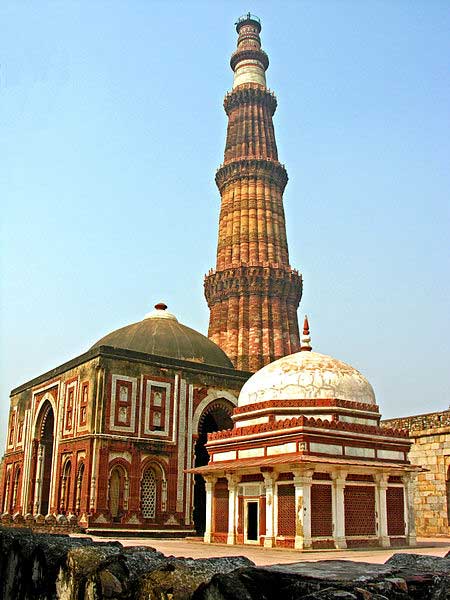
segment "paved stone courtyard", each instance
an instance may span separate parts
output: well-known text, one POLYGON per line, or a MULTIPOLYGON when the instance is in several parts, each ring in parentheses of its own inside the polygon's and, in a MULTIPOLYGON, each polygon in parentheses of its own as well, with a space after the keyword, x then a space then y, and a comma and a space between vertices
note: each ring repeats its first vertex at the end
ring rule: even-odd
MULTIPOLYGON (((438 537, 436 538, 419 538, 417 546, 412 548, 380 549, 326 550, 300 552, 290 549, 268 549, 255 546, 245 545, 205 544, 201 541, 186 539, 128 538, 121 538, 117 539, 125 546, 149 546, 155 548, 168 556, 199 558, 233 556, 242 555, 247 557, 258 565, 282 564, 303 561, 334 560, 346 560, 376 563, 382 564, 392 555, 400 552, 405 553, 426 554, 443 557, 450 549, 450 537, 438 537)), ((97 541, 115 541, 111 538, 88 536, 97 541)))

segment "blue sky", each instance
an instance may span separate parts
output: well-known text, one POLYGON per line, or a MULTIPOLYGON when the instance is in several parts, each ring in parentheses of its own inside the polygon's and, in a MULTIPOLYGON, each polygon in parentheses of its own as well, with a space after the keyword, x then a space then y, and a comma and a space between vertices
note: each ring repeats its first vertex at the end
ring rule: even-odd
POLYGON ((215 263, 219 197, 213 176, 223 157, 226 126, 221 100, 233 81, 228 61, 237 41, 233 22, 248 9, 262 18, 262 44, 270 58, 268 85, 276 92, 279 104, 275 121, 280 160, 285 163, 290 179, 284 195, 291 264, 304 273, 304 294, 299 315, 309 314, 314 349, 352 363, 370 379, 385 417, 446 409, 450 403, 449 128, 449 14, 447 1, 353 1, 237 2, 65 1, 1 2, 0 13, 3 30, 0 40, 0 192, 2 200, 1 367, 0 440, 3 446, 10 389, 87 350, 96 340, 117 327, 140 320, 156 301, 163 299, 182 322, 201 331, 207 331, 208 311, 203 295, 203 276, 215 263))

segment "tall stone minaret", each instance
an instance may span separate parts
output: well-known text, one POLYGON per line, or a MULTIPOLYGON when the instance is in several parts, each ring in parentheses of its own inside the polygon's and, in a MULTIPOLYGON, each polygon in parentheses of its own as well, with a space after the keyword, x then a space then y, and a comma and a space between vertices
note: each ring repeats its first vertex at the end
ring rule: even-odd
POLYGON ((300 344, 297 311, 302 293, 302 278, 298 272, 290 267, 282 195, 288 179, 284 166, 279 162, 272 118, 277 105, 276 97, 266 86, 265 72, 269 63, 267 55, 261 48, 260 36, 261 26, 258 17, 248 14, 239 19, 236 25, 238 36, 237 50, 232 54, 230 64, 234 72, 233 90, 225 96, 224 107, 229 119, 223 165, 216 172, 216 182, 221 195, 221 204, 216 269, 209 272, 205 279, 205 294, 210 310, 209 337, 223 349, 238 369, 254 371, 278 358, 300 350, 300 344))

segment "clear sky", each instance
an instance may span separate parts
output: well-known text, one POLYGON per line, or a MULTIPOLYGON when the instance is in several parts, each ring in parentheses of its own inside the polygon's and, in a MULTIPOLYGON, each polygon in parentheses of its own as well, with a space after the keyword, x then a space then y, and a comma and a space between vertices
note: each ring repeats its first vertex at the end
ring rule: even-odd
POLYGON ((10 389, 86 351, 96 340, 116 328, 140 320, 156 301, 164 300, 181 322, 206 333, 209 313, 203 295, 203 275, 215 264, 219 198, 213 176, 223 157, 226 124, 221 100, 233 81, 228 59, 236 44, 235 20, 249 10, 262 18, 262 43, 271 60, 266 79, 279 98, 275 122, 280 160, 285 163, 290 179, 284 195, 291 265, 304 272, 304 294, 299 315, 309 314, 314 349, 352 363, 371 381, 385 417, 447 409, 450 401, 449 128, 450 92, 450 13, 447 0, 364 0, 258 1, 152 2, 148 0, 22 2, 3 0, 0 6, 2 33, 0 40, 0 195, 2 202, 1 372, 0 441, 3 449, 10 389))

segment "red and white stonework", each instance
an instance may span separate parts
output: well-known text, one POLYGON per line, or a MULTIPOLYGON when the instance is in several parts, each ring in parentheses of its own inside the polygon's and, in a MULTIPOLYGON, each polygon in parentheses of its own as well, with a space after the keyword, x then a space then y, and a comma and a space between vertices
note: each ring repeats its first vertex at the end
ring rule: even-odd
POLYGON ((239 390, 250 374, 235 371, 226 355, 207 338, 183 325, 161 304, 141 322, 111 333, 84 354, 29 382, 12 391, 7 448, 2 467, 0 489, 0 507, 5 518, 9 515, 19 522, 38 523, 63 515, 82 526, 192 531, 202 531, 204 514, 204 493, 201 480, 195 487, 193 475, 184 471, 208 460, 203 448, 207 432, 231 426, 230 414, 236 404, 239 390), (197 517, 194 523, 194 495, 197 503, 197 517))
POLYGON ((208 437, 209 464, 194 470, 205 478, 207 493, 205 542, 247 543, 300 549, 369 546, 411 545, 415 543, 415 524, 412 488, 413 478, 422 468, 410 465, 408 454, 411 444, 407 431, 381 428, 379 411, 371 385, 356 369, 334 358, 311 351, 308 323, 305 319, 304 339, 301 351, 273 362, 254 374, 243 386, 233 416, 233 430, 211 433, 208 437))

